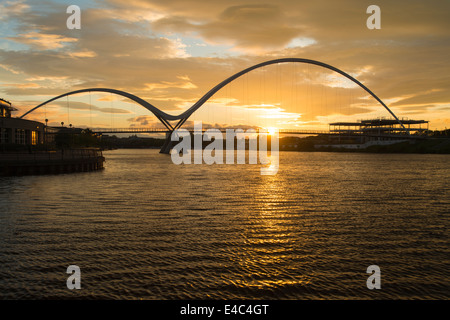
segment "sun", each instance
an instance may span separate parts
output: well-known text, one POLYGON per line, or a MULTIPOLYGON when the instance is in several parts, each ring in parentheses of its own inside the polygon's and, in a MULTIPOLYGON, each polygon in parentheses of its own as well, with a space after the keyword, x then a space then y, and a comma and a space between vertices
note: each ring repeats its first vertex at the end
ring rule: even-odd
POLYGON ((271 135, 275 135, 278 131, 278 129, 274 127, 270 127, 268 128, 267 129, 268 135, 273 136, 271 135))

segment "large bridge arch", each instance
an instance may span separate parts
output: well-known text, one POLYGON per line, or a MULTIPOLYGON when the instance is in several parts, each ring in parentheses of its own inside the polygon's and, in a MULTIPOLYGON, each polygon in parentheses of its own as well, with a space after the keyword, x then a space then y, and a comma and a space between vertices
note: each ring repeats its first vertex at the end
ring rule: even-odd
POLYGON ((215 86, 187 110, 182 113, 178 116, 180 120, 174 128, 180 128, 189 117, 205 103, 216 93, 231 82, 244 75, 256 69, 264 67, 269 65, 281 63, 303 63, 320 66, 338 73, 354 82, 368 93, 380 103, 396 120, 404 129, 405 127, 399 119, 387 106, 382 100, 363 84, 359 81, 347 73, 333 66, 319 61, 302 58, 282 58, 263 62, 250 67, 239 72, 231 76, 215 86))
POLYGON ((136 102, 154 114, 167 128, 170 131, 180 128, 191 115, 197 110, 215 94, 229 83, 246 74, 256 69, 264 67, 269 65, 281 63, 302 63, 316 65, 333 71, 340 74, 355 83, 363 89, 379 102, 396 120, 402 127, 406 129, 402 122, 399 119, 387 106, 381 99, 362 83, 347 73, 333 66, 319 61, 302 58, 281 58, 260 63, 245 69, 231 76, 218 84, 210 90, 187 110, 178 115, 171 115, 162 111, 146 101, 132 94, 120 90, 105 88, 94 88, 84 89, 68 92, 48 100, 33 108, 21 116, 21 118, 41 107, 53 101, 61 98, 67 96, 85 92, 105 92, 112 93, 126 97, 136 102), (174 128, 168 121, 178 120, 178 121, 174 128))

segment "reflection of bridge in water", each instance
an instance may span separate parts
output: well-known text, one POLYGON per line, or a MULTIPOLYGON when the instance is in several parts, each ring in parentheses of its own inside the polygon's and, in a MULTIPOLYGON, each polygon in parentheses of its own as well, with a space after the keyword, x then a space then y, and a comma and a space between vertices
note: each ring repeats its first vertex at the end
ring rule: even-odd
MULTIPOLYGON (((350 80, 363 89, 379 103, 393 118, 395 122, 401 130, 400 134, 381 132, 364 132, 356 130, 344 134, 347 136, 366 136, 396 138, 417 138, 417 136, 411 136, 411 128, 406 128, 404 124, 386 105, 383 101, 364 85, 356 79, 347 73, 333 66, 314 60, 298 58, 284 58, 264 62, 245 69, 237 73, 223 81, 214 87, 189 108, 185 111, 178 115, 172 115, 168 114, 142 99, 130 93, 114 89, 104 88, 94 88, 84 89, 68 92, 53 98, 33 108, 21 116, 21 118, 47 104, 60 98, 81 93, 100 92, 105 92, 115 94, 129 99, 137 103, 154 114, 157 119, 161 122, 164 128, 116 128, 92 129, 93 132, 105 134, 110 133, 116 134, 123 133, 166 133, 166 140, 161 150, 161 153, 169 153, 172 145, 171 138, 171 133, 183 126, 189 117, 203 105, 215 94, 224 87, 238 78, 256 69, 275 64, 286 63, 302 63, 310 65, 315 65, 335 72, 350 80)), ((342 135, 343 133, 335 130, 314 130, 288 129, 278 128, 279 134, 318 135, 342 135)), ((226 128, 217 128, 219 130, 225 133, 226 128)), ((193 131, 193 128, 188 128, 182 127, 186 129, 193 131)), ((204 128, 202 132, 206 131, 209 128, 204 128)))

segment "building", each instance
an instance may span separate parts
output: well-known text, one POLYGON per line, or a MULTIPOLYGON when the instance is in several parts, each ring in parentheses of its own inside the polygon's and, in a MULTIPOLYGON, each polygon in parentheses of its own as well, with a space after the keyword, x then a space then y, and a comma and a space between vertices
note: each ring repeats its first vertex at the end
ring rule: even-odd
POLYGON ((329 124, 329 128, 330 132, 341 134, 362 134, 368 136, 373 135, 379 137, 385 136, 390 137, 393 135, 404 135, 408 133, 413 134, 422 133, 428 130, 428 121, 422 120, 416 120, 402 119, 401 121, 404 126, 403 128, 398 121, 394 119, 377 118, 377 119, 362 120, 358 122, 338 122, 329 124))
POLYGON ((373 145, 387 145, 407 141, 414 142, 407 139, 409 135, 420 135, 429 130, 428 121, 422 120, 414 120, 404 119, 400 120, 403 125, 402 127, 396 119, 376 118, 377 119, 362 120, 355 122, 337 122, 329 124, 329 144, 323 145, 316 145, 316 148, 331 147, 335 148, 356 149, 363 149, 373 145))
POLYGON ((11 113, 17 110, 7 101, 0 98, 0 176, 23 175, 53 174, 94 171, 103 169, 104 158, 100 149, 96 148, 71 148, 70 143, 74 136, 81 133, 83 129, 59 127, 48 127, 42 123, 18 118, 11 117, 11 113), (43 144, 46 140, 46 149, 49 143, 54 143, 58 135, 70 148, 48 150, 44 151, 39 148, 31 148, 32 146, 43 144))
POLYGON ((0 98, 0 144, 10 144, 33 145, 43 144, 45 125, 39 122, 17 118, 13 118, 11 115, 12 112, 17 110, 12 106, 10 102, 0 98))
POLYGON ((376 119, 362 120, 355 122, 337 122, 328 124, 330 133, 335 133, 331 137, 340 141, 344 140, 348 140, 360 143, 377 140, 378 141, 400 139, 409 133, 411 135, 421 134, 429 130, 428 125, 428 121, 422 120, 417 120, 401 119, 403 126, 395 119, 377 118, 376 119))

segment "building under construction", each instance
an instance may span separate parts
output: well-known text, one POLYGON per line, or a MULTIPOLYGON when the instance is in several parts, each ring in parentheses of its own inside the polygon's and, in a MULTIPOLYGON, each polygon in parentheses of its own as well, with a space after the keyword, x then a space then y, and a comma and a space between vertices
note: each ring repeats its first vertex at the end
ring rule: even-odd
POLYGON ((378 119, 361 120, 357 122, 337 122, 329 124, 329 130, 331 134, 329 135, 330 143, 328 146, 344 148, 364 148, 371 145, 380 144, 390 144, 399 142, 404 140, 407 135, 418 135, 422 134, 429 129, 428 124, 430 122, 423 120, 410 120, 404 118, 400 120, 403 126, 396 119, 376 118, 378 119))

